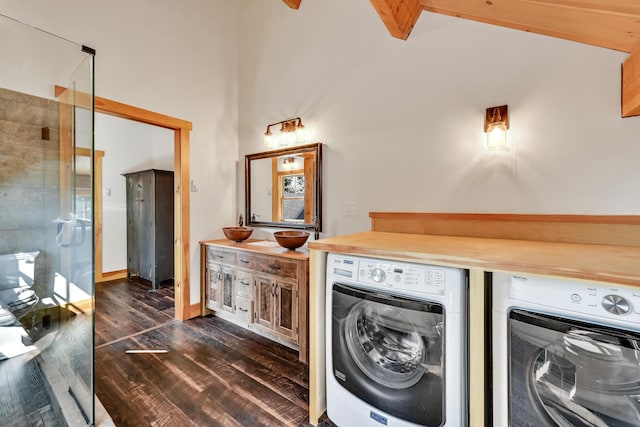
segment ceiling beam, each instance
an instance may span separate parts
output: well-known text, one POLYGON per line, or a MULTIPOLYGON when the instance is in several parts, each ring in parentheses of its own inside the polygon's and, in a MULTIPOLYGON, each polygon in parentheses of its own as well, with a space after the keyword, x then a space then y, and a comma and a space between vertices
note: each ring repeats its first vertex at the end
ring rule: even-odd
POLYGON ((622 95, 621 99, 622 105, 622 117, 627 117, 640 115, 640 44, 624 62, 622 66, 622 95))
POLYGON ((298 9, 301 3, 301 0, 283 0, 285 4, 287 4, 290 8, 294 9, 298 9))
POLYGON ((588 44, 630 53, 640 42, 640 2, 636 0, 487 0, 483 1, 473 0, 418 0, 423 10, 541 34, 588 44))
POLYGON ((394 37, 406 40, 411 32, 421 13, 422 9, 418 0, 370 0, 376 10, 390 33, 394 37))

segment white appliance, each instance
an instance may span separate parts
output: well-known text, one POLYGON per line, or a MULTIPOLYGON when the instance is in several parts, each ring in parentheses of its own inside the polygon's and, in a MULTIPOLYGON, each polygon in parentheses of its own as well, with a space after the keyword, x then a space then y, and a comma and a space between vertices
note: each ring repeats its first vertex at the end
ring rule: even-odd
POLYGON ((335 254, 329 254, 327 259, 326 314, 326 366, 327 416, 340 427, 391 426, 466 426, 468 421, 467 400, 467 272, 461 269, 335 254))
POLYGON ((531 275, 493 273, 493 413, 495 426, 640 426, 640 289, 601 283, 549 278, 531 275))

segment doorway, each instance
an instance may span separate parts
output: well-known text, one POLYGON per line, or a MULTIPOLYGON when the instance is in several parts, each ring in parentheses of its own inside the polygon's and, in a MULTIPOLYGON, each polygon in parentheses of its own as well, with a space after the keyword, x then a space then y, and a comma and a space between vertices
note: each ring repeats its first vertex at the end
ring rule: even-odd
MULTIPOLYGON (((146 239, 135 238, 128 229, 127 208, 132 200, 127 201, 127 188, 125 174, 147 170, 161 170, 173 172, 174 163, 173 132, 168 129, 97 112, 95 123, 96 134, 95 141, 96 152, 101 149, 107 153, 102 159, 101 177, 102 185, 98 185, 98 156, 95 165, 96 191, 96 230, 101 223, 100 236, 96 233, 96 271, 95 278, 97 283, 126 278, 133 272, 129 270, 129 256, 135 256, 138 251, 128 251, 128 242, 138 242, 143 248, 152 243, 146 239), (102 213, 101 221, 98 220, 98 213, 102 213), (98 211, 99 201, 103 211, 98 211)), ((164 268, 173 279, 173 224, 162 233, 166 240, 163 252, 170 265, 163 262, 152 268, 164 268)), ((173 184, 170 184, 163 192, 167 197, 169 211, 165 214, 173 219, 173 184)))
MULTIPOLYGON (((95 101, 95 112, 102 113, 173 130, 174 137, 174 244, 175 319, 180 320, 187 320, 200 315, 200 303, 190 304, 190 195, 189 191, 190 173, 190 132, 192 128, 192 123, 187 121, 96 96, 95 101)), ((63 87, 55 86, 56 96, 65 91, 63 87)))

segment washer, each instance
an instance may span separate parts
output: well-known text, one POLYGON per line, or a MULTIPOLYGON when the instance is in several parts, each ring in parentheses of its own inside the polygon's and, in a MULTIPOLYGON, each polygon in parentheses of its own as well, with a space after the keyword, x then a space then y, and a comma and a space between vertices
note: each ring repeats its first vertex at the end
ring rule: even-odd
POLYGON ((493 273, 493 413, 495 426, 640 426, 640 289, 609 284, 550 278, 529 275, 493 273))
POLYGON ((467 399, 467 272, 461 269, 334 254, 329 254, 327 260, 326 365, 327 415, 333 422, 342 427, 365 426, 466 426, 468 422, 467 399))

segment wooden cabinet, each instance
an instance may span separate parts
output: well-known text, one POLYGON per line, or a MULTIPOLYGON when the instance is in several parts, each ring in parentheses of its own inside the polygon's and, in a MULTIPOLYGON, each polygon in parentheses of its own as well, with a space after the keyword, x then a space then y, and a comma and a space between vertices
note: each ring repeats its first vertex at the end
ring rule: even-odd
POLYGON ((256 323, 256 327, 261 327, 297 342, 298 330, 298 312, 299 296, 297 282, 287 282, 268 276, 256 275, 255 282, 255 305, 254 318, 256 323))
POLYGON ((127 274, 128 278, 139 277, 150 281, 154 291, 162 281, 173 279, 174 274, 174 196, 173 172, 152 169, 142 171, 124 174, 126 181, 127 250, 127 274))
POLYGON ((213 311, 216 315, 299 351, 301 361, 308 362, 308 338, 308 255, 306 250, 288 251, 282 248, 273 248, 255 245, 251 242, 243 243, 235 243, 225 240, 201 242, 202 278, 202 289, 204 297, 203 314, 213 311))

